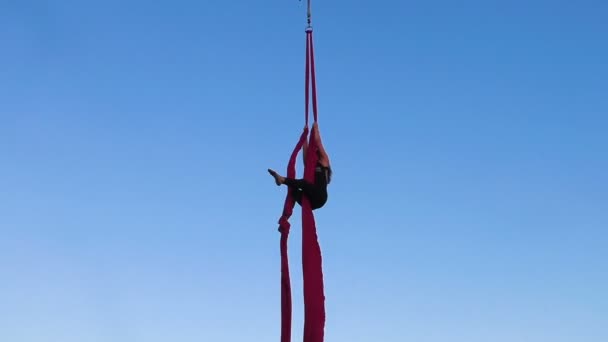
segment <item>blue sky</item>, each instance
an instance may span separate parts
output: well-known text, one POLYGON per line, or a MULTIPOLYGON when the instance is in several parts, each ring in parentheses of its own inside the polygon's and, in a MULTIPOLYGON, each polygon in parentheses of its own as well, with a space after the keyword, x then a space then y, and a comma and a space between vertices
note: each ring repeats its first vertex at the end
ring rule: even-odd
MULTIPOLYGON (((280 329, 279 238, 276 225, 286 189, 274 186, 266 168, 282 170, 303 126, 304 46, 305 5, 297 1, 112 1, 0 2, 0 151, 0 339, 13 342, 278 341, 280 329)), ((335 171, 327 206, 315 213, 324 260, 327 307, 326 341, 598 342, 608 340, 608 275, 605 271, 608 254, 608 46, 608 3, 601 1, 501 1, 367 2, 317 0, 313 5, 321 131, 335 171)), ((290 244, 294 306, 294 341, 301 340, 302 318, 299 218, 296 210, 290 244)))

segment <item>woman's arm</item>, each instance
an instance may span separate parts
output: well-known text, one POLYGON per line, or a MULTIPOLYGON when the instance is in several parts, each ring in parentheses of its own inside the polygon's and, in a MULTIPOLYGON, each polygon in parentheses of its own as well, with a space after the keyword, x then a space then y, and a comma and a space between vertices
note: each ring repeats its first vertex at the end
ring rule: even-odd
POLYGON ((315 122, 313 125, 314 137, 320 153, 319 163, 328 168, 330 163, 328 155, 325 150, 322 141, 320 133, 318 126, 319 125, 315 122))
POLYGON ((308 147, 308 139, 306 139, 304 140, 303 149, 303 162, 305 166, 306 164, 306 159, 308 147))

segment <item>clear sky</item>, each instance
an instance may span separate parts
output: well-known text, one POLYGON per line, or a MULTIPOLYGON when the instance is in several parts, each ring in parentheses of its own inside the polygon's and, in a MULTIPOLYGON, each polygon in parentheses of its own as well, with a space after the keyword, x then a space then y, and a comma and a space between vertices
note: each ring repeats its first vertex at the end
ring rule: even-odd
MULTIPOLYGON (((0 340, 8 342, 187 342, 278 341, 280 329, 279 235, 276 222, 281 212, 285 189, 276 187, 265 169, 272 167, 282 172, 303 125, 305 3, 294 0, 118 1, 2 1, 0 12, 0 340)), ((321 1, 313 3, 321 131, 335 169, 328 205, 315 213, 323 255, 327 303, 326 341, 507 342, 603 342, 608 340, 608 44, 608 1, 321 1)), ((293 341, 301 341, 302 321, 299 210, 295 212, 290 243, 294 306, 293 341)))

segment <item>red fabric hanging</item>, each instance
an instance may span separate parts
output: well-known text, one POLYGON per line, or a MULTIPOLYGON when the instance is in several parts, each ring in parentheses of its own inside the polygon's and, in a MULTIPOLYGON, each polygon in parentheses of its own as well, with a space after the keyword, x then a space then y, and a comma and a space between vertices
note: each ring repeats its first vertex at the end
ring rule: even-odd
MULTIPOLYGON (((325 312, 325 302, 322 267, 322 257, 317 235, 314 215, 309 202, 306 196, 302 196, 301 206, 302 210, 302 255, 304 298, 304 342, 322 342, 324 338, 325 312)), ((281 236, 280 246, 281 254, 281 309, 282 313, 281 342, 291 342, 291 328, 292 306, 287 244, 290 227, 289 219, 292 215, 295 204, 291 188, 286 197, 282 215, 279 221, 281 236)), ((308 28, 306 32, 306 66, 305 89, 305 128, 289 160, 286 177, 295 178, 295 165, 298 154, 308 136, 308 124, 310 95, 312 95, 312 104, 315 123, 318 117, 317 110, 316 84, 312 29, 308 28), (312 85, 312 94, 309 93, 312 85)), ((318 158, 316 151, 318 147, 314 138, 315 132, 314 127, 311 133, 305 162, 304 179, 310 182, 314 182, 314 171, 318 158)))

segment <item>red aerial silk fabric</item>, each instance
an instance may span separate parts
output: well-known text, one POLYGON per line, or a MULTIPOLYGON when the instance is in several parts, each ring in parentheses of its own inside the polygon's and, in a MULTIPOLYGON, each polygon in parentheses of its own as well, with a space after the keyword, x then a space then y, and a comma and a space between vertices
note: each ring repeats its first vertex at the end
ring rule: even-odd
MULTIPOLYGON (((325 312, 325 302, 322 267, 322 256, 317 234, 314 215, 309 201, 304 195, 301 202, 302 214, 302 255, 304 298, 304 342, 322 342, 324 338, 325 312)), ((289 219, 292 215, 295 204, 291 189, 289 189, 285 202, 282 215, 279 220, 281 236, 280 246, 281 256, 281 342, 291 342, 291 335, 292 301, 288 257, 288 239, 290 228, 289 219)), ((306 126, 290 158, 287 169, 287 177, 295 178, 296 172, 295 167, 297 156, 308 136, 309 99, 312 97, 312 102, 314 121, 317 121, 317 107, 315 70, 312 29, 306 30, 306 57, 305 98, 305 118, 306 126)), ((316 151, 318 147, 314 138, 315 132, 314 127, 311 133, 305 162, 304 179, 314 183, 314 170, 318 159, 316 151)))

